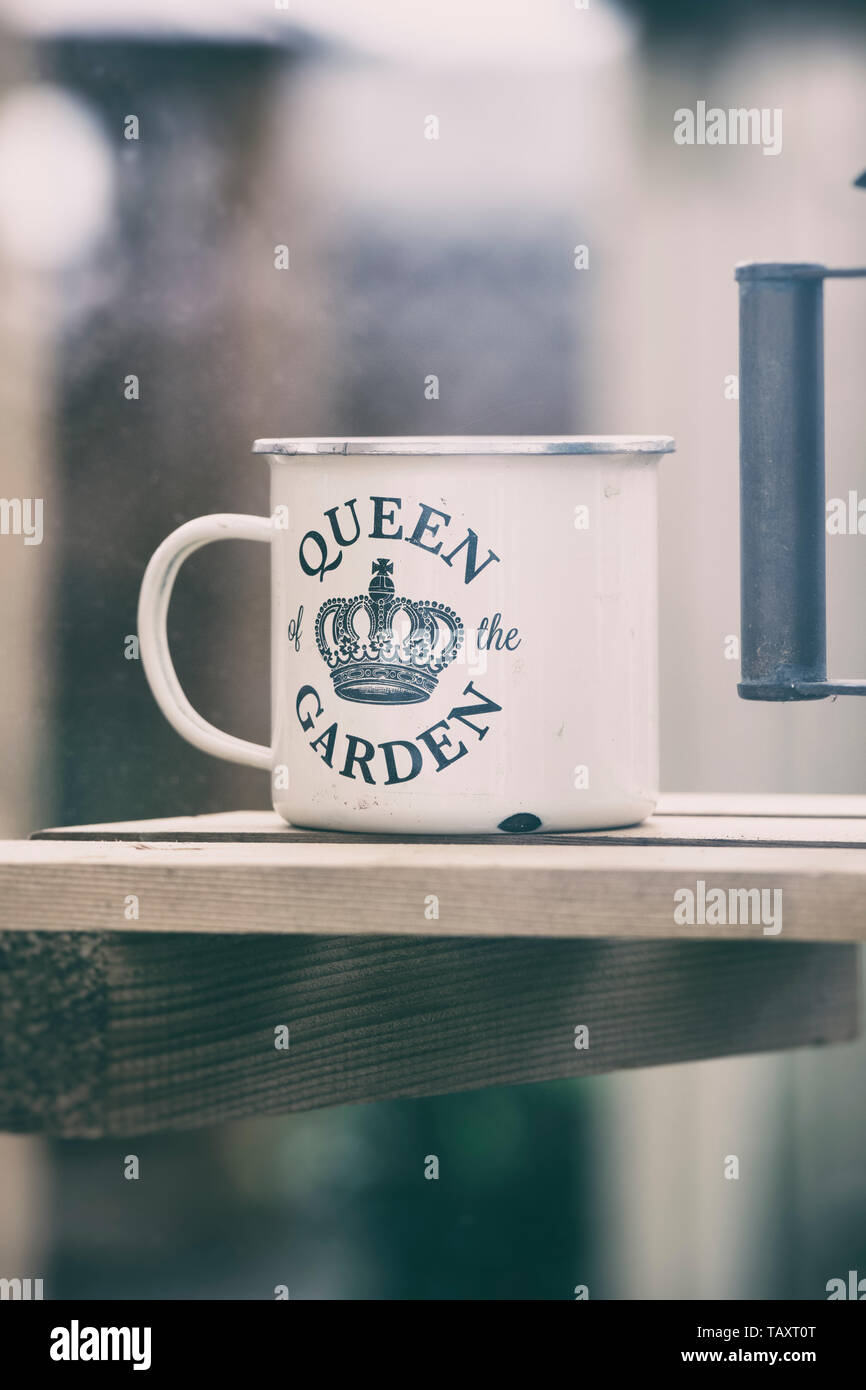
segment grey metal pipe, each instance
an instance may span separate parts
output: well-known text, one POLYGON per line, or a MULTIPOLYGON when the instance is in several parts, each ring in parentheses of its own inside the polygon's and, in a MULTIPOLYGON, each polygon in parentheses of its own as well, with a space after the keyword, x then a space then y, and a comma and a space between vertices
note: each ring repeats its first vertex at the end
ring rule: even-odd
POLYGON ((741 621, 741 697, 777 701, 821 698, 830 691, 821 688, 826 681, 826 619, 823 340, 823 280, 828 270, 817 264, 751 263, 736 267, 740 305, 739 407, 740 411, 741 621))

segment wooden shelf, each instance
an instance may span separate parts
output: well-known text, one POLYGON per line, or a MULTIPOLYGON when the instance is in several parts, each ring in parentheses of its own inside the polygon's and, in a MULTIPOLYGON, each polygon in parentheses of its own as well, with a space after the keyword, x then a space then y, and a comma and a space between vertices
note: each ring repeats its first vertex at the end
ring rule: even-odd
POLYGON ((297 831, 265 812, 58 829, 0 847, 0 1127, 79 1135, 125 1134, 350 1101, 433 1093, 849 1039, 858 1028, 856 942, 866 939, 866 798, 668 797, 652 820, 630 830, 563 836, 484 837, 475 840, 395 839, 297 831), (708 890, 781 889, 782 931, 772 935, 758 922, 691 925, 674 920, 675 892, 700 883, 708 890), (274 1049, 274 1029, 289 1026, 289 1050, 274 1049), (589 1027, 589 1048, 574 1048, 577 1026, 589 1027))
POLYGON ((766 936, 760 925, 676 923, 673 894, 682 887, 782 889, 782 940, 866 941, 866 798, 822 799, 833 814, 807 815, 808 798, 738 798, 736 814, 720 811, 718 798, 669 798, 652 819, 632 829, 561 836, 488 836, 471 839, 403 838, 307 832, 288 827, 273 813, 241 813, 44 831, 30 841, 8 843, 0 854, 0 926, 43 930, 214 931, 338 934, 394 933, 402 935, 579 937, 744 940, 766 936), (141 898, 139 920, 126 921, 122 904, 129 893, 141 898), (428 895, 438 898, 438 920, 424 917, 428 895))

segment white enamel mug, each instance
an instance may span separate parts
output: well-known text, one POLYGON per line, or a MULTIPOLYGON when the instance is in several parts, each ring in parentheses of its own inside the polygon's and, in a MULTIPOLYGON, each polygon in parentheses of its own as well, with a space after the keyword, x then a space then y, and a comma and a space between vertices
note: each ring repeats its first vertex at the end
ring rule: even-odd
POLYGON ((199 518, 174 531, 155 552, 144 575, 137 618, 142 663, 157 703, 179 734, 209 754, 270 771, 274 808, 290 824, 325 830, 445 835, 587 830, 637 824, 655 809, 658 777, 657 658, 657 462, 675 446, 669 437, 446 437, 388 439, 263 439, 253 445, 271 464, 271 517, 224 514, 199 518), (181 562, 205 543, 227 537, 267 542, 272 552, 272 744, 270 749, 219 731, 192 709, 178 682, 167 645, 165 616, 181 562))

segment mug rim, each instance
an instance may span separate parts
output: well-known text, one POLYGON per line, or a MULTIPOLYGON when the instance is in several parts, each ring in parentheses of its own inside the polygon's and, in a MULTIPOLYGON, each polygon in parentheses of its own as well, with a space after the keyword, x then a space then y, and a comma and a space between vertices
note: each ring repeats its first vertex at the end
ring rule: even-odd
POLYGON ((461 435, 419 436, 259 438, 254 441, 251 453, 284 456, 354 455, 359 456, 492 456, 507 455, 522 456, 622 454, 662 454, 675 452, 675 440, 669 436, 609 435, 601 436, 563 435, 558 436, 514 435, 465 436, 461 435))

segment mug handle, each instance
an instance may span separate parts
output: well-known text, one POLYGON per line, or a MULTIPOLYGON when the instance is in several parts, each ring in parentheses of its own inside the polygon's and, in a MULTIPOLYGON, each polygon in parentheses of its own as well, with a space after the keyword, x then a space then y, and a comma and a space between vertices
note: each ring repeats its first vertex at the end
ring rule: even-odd
POLYGON ((153 696, 165 716, 181 736, 206 753, 232 762, 271 771, 272 749, 222 732, 199 715, 186 698, 178 679, 170 656, 167 634, 167 614, 173 588, 180 566, 194 551, 215 540, 244 539, 270 543, 273 532, 270 518, 241 514, 215 514, 198 518, 179 527, 162 542, 149 561, 142 581, 137 618, 140 657, 153 696))

